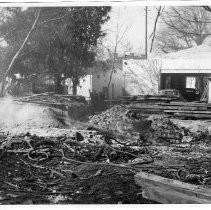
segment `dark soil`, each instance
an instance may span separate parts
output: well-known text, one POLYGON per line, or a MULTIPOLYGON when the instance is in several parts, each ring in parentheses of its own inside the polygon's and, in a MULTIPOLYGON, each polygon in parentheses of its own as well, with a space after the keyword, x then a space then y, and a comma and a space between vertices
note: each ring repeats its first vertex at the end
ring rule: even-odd
MULTIPOLYGON (((1 150, 0 159, 0 203, 3 204, 119 204, 144 204, 155 203, 155 202, 144 199, 141 193, 141 188, 135 184, 133 171, 123 168, 105 165, 98 165, 75 164, 62 160, 62 156, 57 150, 60 146, 51 144, 43 138, 41 140, 37 138, 36 146, 33 142, 31 142, 34 148, 40 148, 41 142, 45 142, 51 150, 48 159, 42 153, 30 153, 30 159, 27 153, 9 152, 5 150, 1 150)), ((20 149, 21 145, 12 145, 10 149, 16 150, 20 149)), ((22 147, 27 148, 27 146, 22 143, 22 147)), ((46 147, 42 144, 42 149, 46 147)))

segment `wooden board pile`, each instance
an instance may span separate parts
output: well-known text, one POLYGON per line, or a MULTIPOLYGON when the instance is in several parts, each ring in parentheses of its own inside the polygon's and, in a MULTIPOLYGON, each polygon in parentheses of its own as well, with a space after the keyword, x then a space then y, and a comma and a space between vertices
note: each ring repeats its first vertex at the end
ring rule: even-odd
POLYGON ((131 102, 136 103, 150 103, 161 102, 165 102, 176 101, 180 99, 177 96, 173 95, 138 95, 136 96, 126 96, 121 99, 122 102, 126 104, 131 102))
POLYGON ((106 100, 106 101, 109 107, 115 104, 123 104, 140 103, 148 104, 155 103, 168 103, 172 101, 178 101, 182 100, 180 99, 176 96, 172 95, 137 95, 135 96, 125 96, 120 99, 114 100, 106 100))
POLYGON ((16 99, 16 101, 20 102, 29 103, 36 103, 36 104, 52 106, 60 108, 67 106, 79 105, 83 105, 85 104, 85 100, 82 96, 64 95, 59 95, 54 93, 48 92, 47 93, 37 94, 32 95, 16 99))
POLYGON ((190 119, 211 119, 211 106, 205 103, 189 102, 171 102, 169 103, 158 103, 150 104, 140 103, 132 104, 128 105, 130 111, 137 115, 148 116, 151 114, 162 114, 179 118, 190 119))
POLYGON ((64 111, 67 111, 69 117, 72 119, 78 120, 78 119, 87 115, 90 111, 90 109, 84 97, 83 96, 71 95, 61 95, 49 92, 48 92, 40 94, 36 94, 25 97, 15 99, 14 101, 20 103, 28 103, 35 104, 48 107, 60 109, 64 111))
POLYGON ((128 107, 131 111, 134 114, 148 117, 152 114, 162 114, 179 118, 181 118, 188 119, 186 118, 195 119, 211 119, 211 106, 208 104, 204 102, 184 102, 180 100, 177 96, 161 95, 140 95, 138 96, 126 96, 119 100, 107 100, 107 102, 108 106, 112 106, 115 104, 121 104, 128 105, 128 107))

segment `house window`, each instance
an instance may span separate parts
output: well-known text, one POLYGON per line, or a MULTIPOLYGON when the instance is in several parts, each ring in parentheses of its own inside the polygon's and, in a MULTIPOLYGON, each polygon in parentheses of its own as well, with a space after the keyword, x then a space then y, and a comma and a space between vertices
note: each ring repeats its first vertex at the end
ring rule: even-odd
POLYGON ((196 86, 196 77, 186 77, 186 88, 194 88, 195 90, 196 86))

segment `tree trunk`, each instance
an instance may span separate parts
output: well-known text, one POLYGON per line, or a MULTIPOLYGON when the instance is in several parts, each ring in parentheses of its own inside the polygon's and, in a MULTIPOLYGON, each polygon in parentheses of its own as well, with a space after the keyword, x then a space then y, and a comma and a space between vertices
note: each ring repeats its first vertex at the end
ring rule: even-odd
POLYGON ((40 15, 41 9, 39 9, 38 12, 37 17, 36 17, 34 22, 26 37, 23 42, 19 49, 14 56, 10 63, 8 68, 3 76, 2 81, 2 83, 0 93, 0 97, 3 97, 4 96, 4 92, 5 88, 6 79, 12 68, 19 55, 23 49, 29 38, 32 32, 35 28, 36 26, 40 15))
POLYGON ((62 94, 63 93, 63 89, 61 83, 62 80, 60 75, 55 75, 54 79, 55 77, 55 92, 59 94, 62 94))
POLYGON ((3 97, 4 95, 5 87, 6 79, 3 78, 0 85, 1 90, 0 91, 0 97, 3 97))
POLYGON ((77 89, 78 83, 77 79, 74 79, 72 80, 73 84, 73 92, 72 90, 73 94, 73 95, 77 95, 77 89))

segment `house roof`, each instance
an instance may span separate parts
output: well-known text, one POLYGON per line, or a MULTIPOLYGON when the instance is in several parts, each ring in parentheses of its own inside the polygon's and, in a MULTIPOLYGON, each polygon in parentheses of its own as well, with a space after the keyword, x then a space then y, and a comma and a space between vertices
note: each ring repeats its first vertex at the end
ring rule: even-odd
POLYGON ((211 58, 211 46, 210 46, 203 44, 202 45, 191 47, 193 48, 187 48, 189 49, 182 50, 172 53, 165 54, 161 56, 162 59, 166 58, 167 59, 206 59, 211 58))
POLYGON ((187 74, 188 73, 192 74, 194 73, 198 74, 200 73, 207 74, 211 74, 211 59, 207 59, 207 58, 205 59, 162 59, 161 62, 161 73, 183 73, 187 74))
POLYGON ((161 73, 183 73, 188 74, 186 73, 195 74, 202 73, 207 74, 211 74, 211 46, 206 45, 202 44, 204 45, 197 46, 187 49, 176 52, 163 55, 160 57, 161 61, 161 73))
POLYGON ((147 60, 135 59, 133 59, 123 61, 123 70, 128 73, 130 69, 137 73, 142 73, 144 68, 146 68, 146 66, 150 66, 152 63, 156 63, 156 67, 158 71, 161 70, 161 73, 174 73, 195 74, 200 74, 198 73, 207 74, 211 74, 211 46, 205 45, 201 45, 199 46, 195 46, 191 48, 172 53, 167 54, 160 56, 148 56, 151 57, 147 60), (126 61, 127 65, 124 65, 126 61), (155 61, 156 59, 156 62, 152 62, 155 61))

